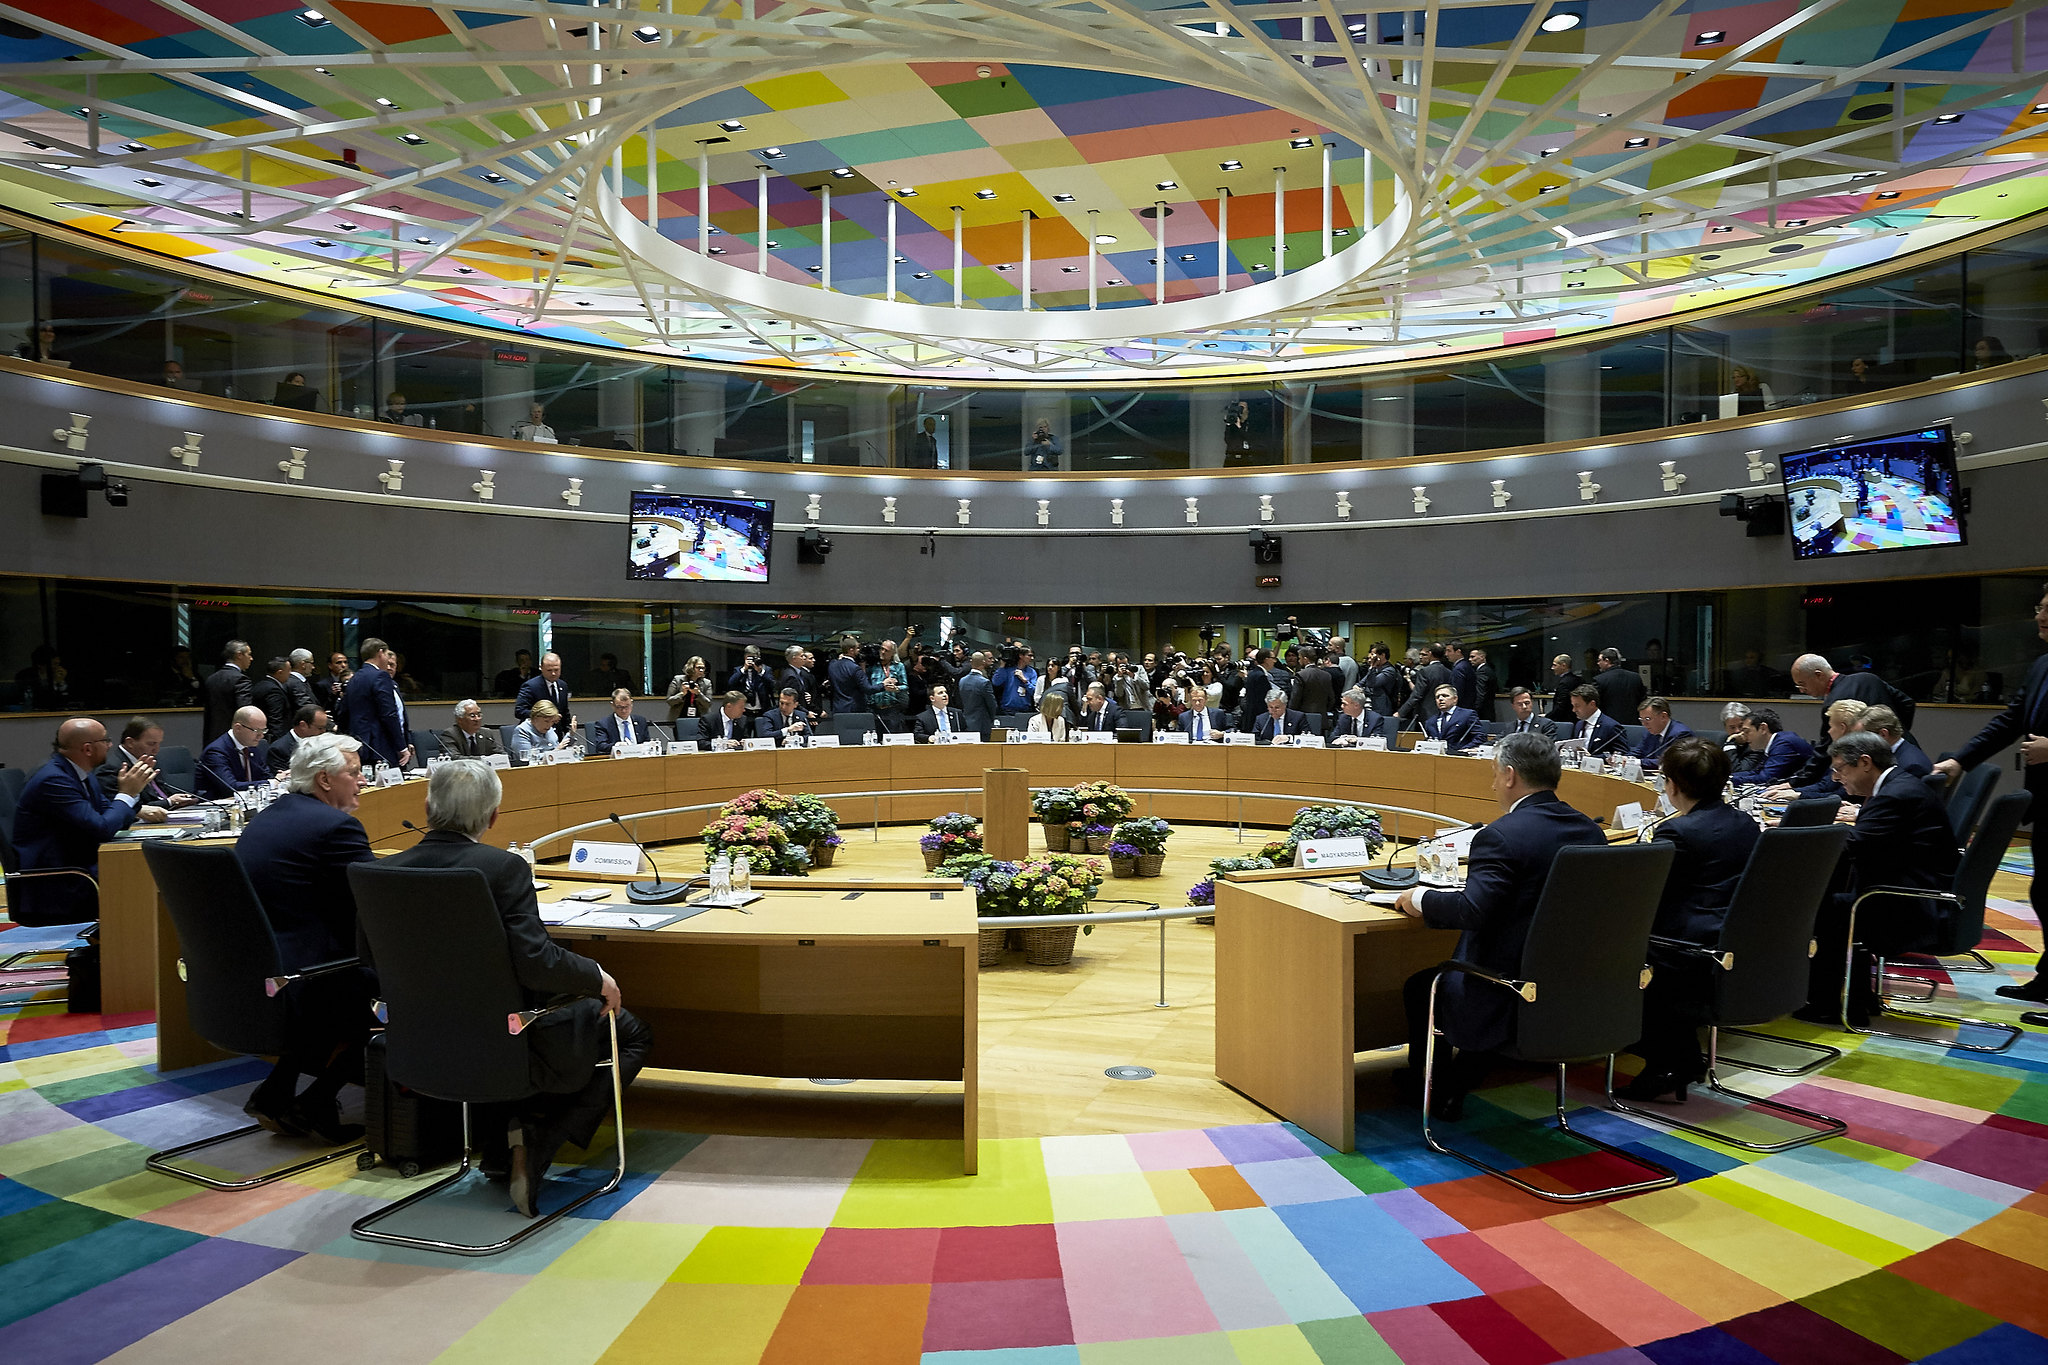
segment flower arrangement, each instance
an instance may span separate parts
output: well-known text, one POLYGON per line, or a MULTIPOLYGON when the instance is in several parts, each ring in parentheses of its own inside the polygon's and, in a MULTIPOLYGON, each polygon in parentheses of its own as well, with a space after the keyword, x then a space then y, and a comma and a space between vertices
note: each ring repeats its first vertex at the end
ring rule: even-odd
POLYGON ((1167 821, 1154 817, 1138 819, 1127 819, 1116 825, 1113 834, 1115 841, 1136 847, 1138 854, 1163 854, 1173 830, 1167 821))
POLYGON ((1276 866, 1275 862, 1262 854, 1254 857, 1219 857, 1209 863, 1210 875, 1192 886, 1188 891, 1187 902, 1190 906, 1211 907, 1215 902, 1215 879, 1226 872, 1271 870, 1276 866))
POLYGON ((1111 783, 1097 781, 1082 784, 1071 790, 1075 813, 1090 823, 1119 821, 1128 817, 1134 809, 1133 799, 1121 788, 1111 783))
POLYGON ((975 893, 979 917, 1015 914, 1012 890, 1017 864, 996 859, 979 851, 960 853, 946 859, 927 875, 934 877, 961 881, 975 893))
POLYGON ((1070 788, 1044 788, 1033 793, 1032 806, 1034 817, 1047 824, 1064 824, 1076 815, 1076 803, 1074 790, 1070 788))
POLYGON ((807 850, 791 840, 788 830, 778 821, 766 815, 734 813, 722 813, 702 830, 705 862, 707 868, 721 852, 730 855, 746 853, 755 872, 772 875, 805 875, 812 861, 807 850))
POLYGON ((1136 845, 1125 842, 1117 841, 1110 844, 1107 852, 1112 861, 1134 861, 1146 851, 1136 845))
POLYGON ((1295 860, 1296 845, 1303 840, 1348 837, 1359 837, 1365 839, 1369 854, 1377 854, 1386 842, 1376 810, 1355 807, 1306 806, 1298 809, 1285 836, 1261 847, 1260 855, 1271 859, 1274 866, 1291 866, 1295 860))
POLYGON ((1096 822, 1087 824, 1082 832, 1084 837, 1093 840, 1106 839, 1112 836, 1112 827, 1107 824, 1096 822))
POLYGON ((1100 863, 1063 854, 1050 854, 1020 862, 1001 861, 984 853, 967 852, 946 859, 930 876, 963 881, 976 894, 978 914, 982 917, 1081 913, 1098 892, 1102 877, 1100 863))
POLYGON ((836 812, 822 799, 813 794, 799 794, 789 799, 788 810, 777 817, 788 829, 793 840, 801 844, 820 844, 837 836, 838 822, 836 812))
POLYGON ((1213 907, 1215 898, 1215 886, 1213 877, 1200 880, 1188 889, 1186 902, 1189 906, 1200 907, 1213 907))
POLYGON ((983 837, 979 820, 971 815, 960 813, 949 813, 929 821, 929 832, 919 838, 920 847, 926 857, 928 867, 934 867, 957 854, 982 851, 983 837))

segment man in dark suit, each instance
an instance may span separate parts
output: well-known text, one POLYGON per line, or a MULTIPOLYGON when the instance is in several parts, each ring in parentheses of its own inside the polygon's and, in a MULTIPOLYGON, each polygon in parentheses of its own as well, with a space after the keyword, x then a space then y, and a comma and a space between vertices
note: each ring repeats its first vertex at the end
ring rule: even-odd
POLYGON ((1328 718, 1339 711, 1339 689, 1333 686, 1333 677, 1339 677, 1323 665, 1321 650, 1311 647, 1302 651, 1302 666, 1297 674, 1293 705, 1309 718, 1309 725, 1311 733, 1321 733, 1328 723, 1328 718))
POLYGON ((418 757, 411 752, 403 702, 393 681, 397 666, 395 652, 382 639, 372 638, 361 643, 361 667, 350 681, 344 701, 346 730, 366 749, 369 762, 410 767, 418 757))
POLYGON ((1397 712, 1404 722, 1411 720, 1425 724, 1436 712, 1436 693, 1440 686, 1453 682, 1451 670, 1446 661, 1447 649, 1442 645, 1433 645, 1428 647, 1428 659, 1414 674, 1413 691, 1397 712))
POLYGON ((813 672, 814 659, 810 652, 798 644, 785 649, 784 664, 775 676, 775 688, 778 698, 782 688, 793 687, 798 691, 798 707, 808 711, 814 708, 814 690, 817 684, 813 672))
POLYGON ((620 1088, 629 1087, 645 1063, 653 1036, 645 1023, 623 1009, 619 985, 599 965, 552 942, 539 915, 531 868, 518 856, 479 841, 496 820, 503 789, 496 773, 482 762, 456 761, 436 767, 425 796, 427 833, 413 846, 385 860, 384 866, 423 869, 473 869, 484 878, 501 920, 512 969, 528 1007, 554 1006, 521 1034, 528 1050, 528 1076, 535 1093, 477 1121, 486 1172, 505 1171, 514 1207, 530 1218, 536 1215, 540 1188, 560 1146, 588 1147, 604 1118, 612 1112, 612 1077, 597 1064, 611 1056, 605 1015, 616 1015, 620 1088))
POLYGON ((1248 655, 1244 668, 1237 728, 1241 730, 1254 728, 1259 718, 1265 714, 1266 698, 1273 686, 1269 670, 1273 664, 1273 655, 1270 649, 1256 649, 1248 655))
POLYGON ((914 718, 914 730, 917 742, 946 741, 966 729, 963 713, 950 705, 950 691, 945 685, 934 683, 929 688, 929 707, 914 718))
POLYGON ((1558 733, 1556 724, 1546 717, 1536 714, 1534 694, 1527 687, 1515 687, 1510 694, 1511 716, 1506 733, 1534 733, 1555 740, 1558 733))
POLYGON ((1743 737, 1747 746, 1761 758, 1754 768, 1734 773, 1730 780, 1737 786, 1761 785, 1770 786, 1786 780, 1801 770, 1812 755, 1812 748, 1803 739, 1784 730, 1781 716, 1772 708, 1752 708, 1743 721, 1743 737))
POLYGON ((1367 693, 1369 707, 1375 714, 1390 716, 1397 712, 1403 699, 1403 682, 1400 670, 1391 664, 1389 648, 1383 643, 1376 642, 1369 650, 1366 666, 1362 672, 1359 685, 1367 693))
POLYGON ((1253 729, 1255 744, 1271 745, 1277 737, 1290 738, 1306 733, 1307 719, 1303 712, 1289 708, 1286 693, 1273 687, 1267 694, 1265 707, 1254 722, 1253 729))
POLYGON ((1571 667, 1571 660, 1568 654, 1561 653, 1553 657, 1551 665, 1554 680, 1551 704, 1546 714, 1548 719, 1560 726, 1568 726, 1576 719, 1571 703, 1572 693, 1585 682, 1571 667))
POLYGON ((718 709, 701 718, 698 739, 708 748, 739 748, 743 739, 753 737, 754 724, 745 717, 746 698, 742 692, 730 691, 720 696, 718 709))
MULTIPOLYGON (((1815 935, 1819 946, 1811 965, 1809 1002, 1798 1016, 1811 1022, 1839 1023, 1843 1012, 1842 989, 1850 910, 1859 894, 1882 886, 1948 891, 1960 856, 1942 797, 1924 781, 1897 770, 1890 746, 1880 735, 1856 730, 1829 746, 1835 778, 1860 805, 1854 816, 1855 827, 1844 858, 1845 888, 1823 904, 1815 935)), ((1850 974, 1847 1008, 1849 1022, 1861 1024, 1882 1007, 1872 980, 1870 954, 1890 955, 1913 951, 1932 936, 1950 910, 1941 902, 1884 896, 1867 902, 1856 911, 1857 960, 1850 974)))
POLYGON ((1436 714, 1423 724, 1424 739, 1444 742, 1447 752, 1455 753, 1475 743, 1474 730, 1477 720, 1476 712, 1459 704, 1455 687, 1448 683, 1438 686, 1435 700, 1436 714))
MULTIPOLYGON (((164 737, 162 728, 152 719, 144 716, 135 716, 125 723, 119 742, 112 747, 93 775, 102 793, 111 800, 119 794, 121 771, 146 759, 155 763, 164 737)), ((202 798, 191 793, 179 790, 159 772, 140 793, 140 800, 145 810, 151 807, 170 809, 192 804, 202 798)))
POLYGON ((348 686, 353 675, 344 652, 336 651, 329 655, 326 673, 309 679, 314 702, 322 707, 339 724, 345 722, 342 711, 348 686))
POLYGON ((1921 778, 1930 777, 1934 770, 1933 761, 1920 746, 1904 734, 1902 721, 1890 706, 1869 706, 1857 719, 1855 729, 1878 734, 1891 746, 1895 766, 1902 773, 1921 778))
MULTIPOLYGON (((287 793, 250 819, 235 850, 271 923, 283 968, 289 971, 355 958, 357 949, 355 905, 345 870, 351 863, 373 859, 365 830, 354 814, 363 780, 358 741, 344 735, 317 735, 301 742, 294 754, 287 793)), ((360 1078, 361 1043, 368 1030, 369 981, 361 973, 342 972, 296 983, 293 1015, 296 1044, 249 1097, 244 1110, 270 1130, 294 1134, 310 1132, 337 1144, 362 1136, 361 1126, 341 1124, 337 1096, 343 1085, 360 1078), (305 1092, 294 1094, 301 1073, 315 1077, 305 1092)))
POLYGON ((957 686, 963 723, 968 728, 979 732, 985 740, 989 738, 997 713, 997 701, 989 676, 990 659, 987 653, 978 651, 969 658, 969 668, 958 680, 957 686))
POLYGON ((523 683, 519 690, 514 706, 515 721, 526 720, 534 701, 550 700, 573 729, 574 721, 570 703, 570 693, 566 683, 562 680, 562 662, 559 655, 551 651, 542 656, 538 672, 523 683))
POLYGON ((203 712, 202 742, 209 742, 226 732, 232 724, 236 712, 253 702, 253 688, 246 671, 254 661, 250 645, 244 640, 230 640, 225 648, 223 665, 202 680, 203 712))
POLYGON ((312 676, 315 666, 312 652, 303 648, 294 648, 288 656, 288 670, 283 680, 289 696, 288 715, 293 716, 304 706, 319 704, 312 690, 312 676))
POLYGON ((265 716, 261 709, 252 705, 240 709, 228 732, 208 744, 199 758, 198 769, 204 784, 216 795, 267 785, 273 776, 265 755, 265 716))
POLYGON ((485 725, 480 703, 474 699, 466 699, 458 703, 454 711, 454 725, 437 734, 441 755, 457 757, 484 757, 505 752, 498 728, 485 725))
MULTIPOLYGON (((1190 736, 1191 742, 1221 741, 1223 735, 1232 730, 1235 715, 1218 707, 1196 705, 1184 710, 1175 720, 1176 728, 1190 736)), ((1206 692, 1197 685, 1190 696, 1199 696, 1204 703, 1207 699, 1206 692)))
POLYGON ((780 745, 806 742, 815 729, 815 723, 810 712, 800 705, 800 695, 795 685, 785 685, 778 694, 778 705, 765 713, 756 723, 756 737, 774 738, 780 745))
POLYGON ((1601 710, 1604 714, 1618 719, 1637 715, 1647 695, 1647 688, 1640 674, 1623 666, 1623 657, 1618 648, 1609 647, 1600 651, 1599 658, 1601 670, 1592 681, 1599 694, 1601 710))
POLYGON ((1365 739, 1379 734, 1380 717, 1367 709, 1367 694, 1361 686, 1345 690, 1340 701, 1340 713, 1332 724, 1327 743, 1334 747, 1355 747, 1361 745, 1365 739))
POLYGON ((1669 701, 1661 696, 1653 696, 1646 699, 1638 712, 1638 718, 1645 731, 1644 739, 1634 752, 1647 768, 1657 766, 1665 749, 1677 739, 1692 733, 1687 726, 1672 717, 1669 701))
POLYGON ((1084 731, 1113 733, 1120 722, 1120 713, 1115 703, 1109 699, 1103 683, 1088 683, 1074 728, 1084 731))
POLYGON ((649 722, 633 714, 633 694, 628 688, 620 687, 611 692, 611 708, 607 715, 599 719, 593 726, 594 738, 592 752, 598 755, 608 755, 619 743, 643 743, 650 737, 649 722))
POLYGON ((764 664, 758 645, 748 645, 745 650, 740 667, 734 670, 727 681, 727 690, 742 692, 747 698, 747 713, 756 718, 774 706, 778 689, 771 674, 764 664))
POLYGON ((1494 720, 1495 706, 1499 690, 1498 675, 1488 660, 1485 649, 1475 648, 1469 651, 1468 657, 1474 668, 1475 699, 1473 708, 1481 721, 1490 723, 1494 720))
POLYGON ((1476 713, 1477 703, 1477 682, 1476 667, 1470 658, 1462 641, 1453 640, 1444 645, 1445 658, 1450 667, 1450 680, 1458 706, 1476 713))
POLYGON ((292 755, 304 740, 328 731, 329 721, 327 713, 319 706, 310 704, 299 708, 295 714, 293 727, 268 745, 265 751, 266 764, 275 776, 288 771, 292 755))
POLYGON ((1867 706, 1893 706, 1893 691, 1878 675, 1868 672, 1838 673, 1824 655, 1806 654, 1796 658, 1791 667, 1791 681, 1801 694, 1822 700, 1820 731, 1814 742, 1815 747, 1824 754, 1831 742, 1827 729, 1826 712, 1835 702, 1847 699, 1861 701, 1867 706))
POLYGON ((1600 755, 1626 747, 1626 733, 1620 724, 1601 709, 1599 691, 1591 684, 1581 684, 1572 692, 1571 703, 1575 719, 1570 733, 1559 737, 1563 740, 1585 740, 1588 753, 1600 755))
MULTIPOLYGON (((15 815, 14 841, 24 874, 76 868, 96 879, 98 847, 142 817, 164 818, 162 810, 143 806, 141 796, 156 775, 155 762, 144 756, 118 772, 115 792, 110 798, 93 779, 94 770, 104 762, 110 745, 103 724, 89 718, 72 718, 59 725, 52 758, 29 776, 19 798, 15 815)), ((33 925, 71 924, 97 919, 98 907, 94 883, 76 875, 26 877, 9 885, 9 913, 17 923, 33 925)))
POLYGON ((289 729, 293 710, 289 681, 293 677, 287 659, 274 656, 267 663, 265 676, 255 679, 251 688, 251 704, 262 710, 265 716, 265 741, 276 739, 289 729))
MULTIPOLYGON (((1556 797, 1562 767, 1554 744, 1538 735, 1505 736, 1494 759, 1493 795, 1503 813, 1476 833, 1471 843, 1465 887, 1455 891, 1404 890, 1396 908, 1434 928, 1461 930, 1462 936, 1452 956, 1497 976, 1512 977, 1520 970, 1523 947, 1552 864, 1561 847, 1606 843, 1597 824, 1556 797)), ((1437 1095, 1439 1117, 1460 1117, 1463 1093, 1479 1077, 1482 1057, 1512 1041, 1512 1014, 1508 994, 1497 987, 1451 972, 1438 992, 1438 1021, 1453 1046, 1474 1059, 1439 1075, 1448 1088, 1437 1095)), ((1436 968, 1412 975, 1403 986, 1411 1049, 1403 1089, 1420 1099, 1426 1045, 1429 992, 1436 968)))
MULTIPOLYGON (((1992 719, 1955 754, 1935 765, 1953 787, 1962 774, 2010 746, 2017 745, 2024 772, 2023 784, 2032 797, 2030 812, 2035 844, 2029 900, 2039 922, 2048 924, 2048 858, 2040 846, 2044 820, 2048 820, 2048 653, 2037 658, 2007 708, 1992 719)), ((1998 987, 2000 995, 2039 1003, 2048 1001, 2048 953, 2042 954, 2031 981, 1998 987)), ((2048 643, 2048 585, 2044 587, 2032 619, 2040 640, 2048 643)), ((2027 1023, 2048 1023, 2048 1018, 2028 1016, 2027 1023)))

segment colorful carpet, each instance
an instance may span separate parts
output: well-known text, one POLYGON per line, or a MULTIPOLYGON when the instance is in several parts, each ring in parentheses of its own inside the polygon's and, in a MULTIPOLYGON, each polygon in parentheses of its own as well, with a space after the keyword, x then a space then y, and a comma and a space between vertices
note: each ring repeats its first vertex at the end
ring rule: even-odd
MULTIPOLYGON (((251 1193, 214 1193, 143 1170, 145 1151, 234 1124, 259 1067, 244 1061, 159 1077, 147 1018, 70 1016, 31 1005, 0 1016, 0 1354, 24 1362, 411 1361, 892 1362, 962 1365, 1339 1365, 1596 1360, 1614 1365, 1871 1365, 1906 1360, 1992 1365, 2048 1361, 2048 1034, 2032 1030, 2008 1053, 1989 1057, 1807 1030, 1850 1051, 1805 1080, 1740 1083, 1846 1119, 1848 1137, 1773 1156, 1751 1156, 1576 1101, 1573 1119, 1587 1131, 1679 1171, 1678 1187, 1581 1209, 1542 1204, 1423 1147, 1412 1111, 1362 1114, 1358 1153, 1341 1155, 1287 1124, 982 1143, 980 1176, 962 1179, 951 1143, 722 1137, 636 1130, 624 1186, 508 1255, 468 1261, 353 1242, 348 1224, 417 1184, 344 1162, 251 1193)), ((1484 1090, 1457 1131, 1476 1149, 1572 1183, 1599 1180, 1606 1159, 1575 1157, 1532 1125, 1549 1107, 1542 1081, 1525 1077, 1484 1090)), ((1958 975, 1950 991, 1970 1013, 2010 1019, 1988 976, 1958 975)), ((2037 928, 2020 902, 1998 901, 1996 922, 2029 940, 2037 928)), ((2032 953, 2010 937, 1992 955, 2019 975, 2032 953)))

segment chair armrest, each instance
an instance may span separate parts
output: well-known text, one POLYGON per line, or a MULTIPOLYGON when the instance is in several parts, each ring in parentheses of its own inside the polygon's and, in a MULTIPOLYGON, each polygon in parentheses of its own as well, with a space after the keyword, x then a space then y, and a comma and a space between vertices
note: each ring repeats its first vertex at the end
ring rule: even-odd
POLYGON ((0 874, 0 882, 9 883, 18 880, 63 876, 72 876, 82 878, 92 885, 96 895, 98 891, 97 882, 93 875, 81 868, 65 867, 22 871, 0 874))
POLYGON ((268 997, 275 997, 290 984, 302 980, 311 979, 362 965, 359 958, 347 958, 306 968, 296 972, 277 975, 265 979, 265 992, 268 997))
POLYGON ((1963 905, 1962 898, 1951 892, 1899 887, 1878 887, 1859 893, 1852 905, 1852 916, 1865 900, 1877 898, 1894 898, 1943 901, 1958 907, 1963 905))
POLYGON ((1494 975, 1472 964, 1456 959, 1447 959, 1439 965, 1439 972, 1457 971, 1501 987, 1517 995, 1527 1003, 1534 1003, 1537 997, 1537 982, 1507 979, 1494 975))
POLYGON ((1723 970, 1732 970, 1734 958, 1733 952, 1719 952, 1700 944, 1687 940, 1651 935, 1649 941, 1651 945, 1682 954, 1708 959, 1714 962, 1723 970))

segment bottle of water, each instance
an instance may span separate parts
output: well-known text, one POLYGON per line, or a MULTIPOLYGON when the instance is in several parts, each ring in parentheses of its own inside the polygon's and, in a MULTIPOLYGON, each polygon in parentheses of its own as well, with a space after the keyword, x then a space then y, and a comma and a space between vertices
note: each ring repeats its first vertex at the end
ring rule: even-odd
POLYGON ((732 891, 743 895, 751 893, 751 861, 748 854, 741 852, 734 858, 732 866, 732 891))
POLYGON ((727 855, 721 851, 714 859, 710 867, 710 893, 713 898, 721 898, 729 895, 732 889, 731 876, 731 865, 727 855))

